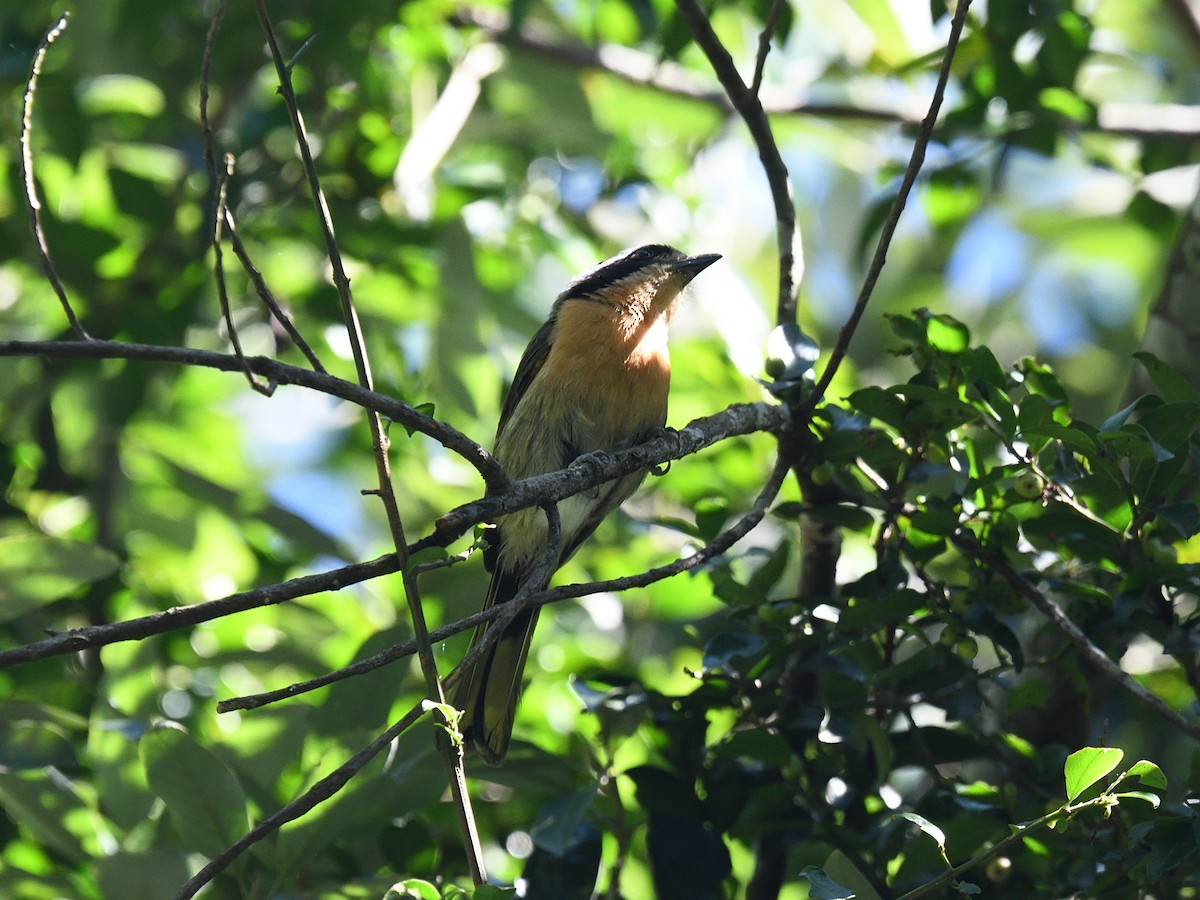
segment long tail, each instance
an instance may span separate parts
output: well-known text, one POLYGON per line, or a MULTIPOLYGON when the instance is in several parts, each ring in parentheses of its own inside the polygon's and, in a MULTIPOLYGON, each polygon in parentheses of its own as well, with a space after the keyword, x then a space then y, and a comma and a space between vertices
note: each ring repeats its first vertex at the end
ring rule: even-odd
MULTIPOLYGON (((518 615, 476 663, 456 688, 452 703, 464 712, 460 724, 466 750, 475 750, 486 763, 496 766, 503 761, 510 743, 523 672, 539 610, 535 610, 518 615)), ((506 571, 501 565, 497 565, 490 583, 484 608, 509 601, 515 596, 523 581, 523 574, 506 571)), ((470 645, 474 648, 489 628, 485 623, 477 627, 470 645)))

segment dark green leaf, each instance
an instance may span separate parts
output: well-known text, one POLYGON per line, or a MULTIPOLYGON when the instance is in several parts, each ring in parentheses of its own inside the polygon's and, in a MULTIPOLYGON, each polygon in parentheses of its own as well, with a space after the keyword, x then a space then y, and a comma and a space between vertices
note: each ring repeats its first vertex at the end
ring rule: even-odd
POLYGON ((822 869, 809 865, 800 872, 800 876, 807 879, 810 883, 808 895, 813 900, 848 900, 857 896, 852 890, 838 883, 828 876, 822 869))
POLYGON ((249 825, 245 798, 241 787, 232 771, 181 728, 164 726, 146 733, 139 743, 139 751, 150 788, 164 801, 173 825, 187 849, 213 857, 244 834, 249 825))

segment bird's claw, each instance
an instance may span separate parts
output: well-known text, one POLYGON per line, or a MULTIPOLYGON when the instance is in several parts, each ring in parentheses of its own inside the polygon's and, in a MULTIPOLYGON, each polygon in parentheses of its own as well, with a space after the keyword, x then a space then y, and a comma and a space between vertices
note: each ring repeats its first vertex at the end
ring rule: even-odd
MULTIPOLYGON (((649 439, 654 440, 661 438, 671 439, 673 444, 673 453, 678 454, 681 449, 681 444, 678 430, 669 426, 662 426, 653 433, 649 439)), ((667 460, 650 468, 650 474, 656 477, 665 476, 670 470, 672 460, 667 460)))
POLYGON ((600 450, 596 450, 578 456, 571 464, 571 468, 577 468, 588 470, 594 475, 599 474, 600 470, 608 463, 610 456, 606 451, 600 450))

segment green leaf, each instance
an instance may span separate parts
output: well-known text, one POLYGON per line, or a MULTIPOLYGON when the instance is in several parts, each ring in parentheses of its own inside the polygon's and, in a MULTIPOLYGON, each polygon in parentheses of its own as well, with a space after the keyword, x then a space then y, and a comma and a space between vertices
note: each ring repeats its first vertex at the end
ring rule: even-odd
POLYGON ((97 545, 36 534, 25 534, 0 539, 0 621, 10 621, 41 605, 71 595, 85 585, 108 576, 118 568, 120 561, 113 553, 97 545))
POLYGON ((849 0, 848 5, 870 30, 875 42, 875 48, 879 56, 887 66, 897 68, 909 62, 913 54, 904 29, 901 25, 892 4, 883 0, 849 0))
POLYGON ((749 632, 736 632, 724 631, 713 636, 704 647, 703 665, 707 668, 713 668, 727 664, 736 658, 752 657, 766 645, 766 639, 760 634, 749 632))
POLYGON ((163 726, 147 732, 139 742, 139 752, 150 788, 164 801, 172 822, 185 847, 210 857, 215 856, 244 834, 249 824, 244 793, 233 772, 221 761, 178 726, 163 726))
POLYGON ((515 890, 514 888, 490 884, 483 884, 475 887, 474 891, 469 895, 474 900, 507 900, 515 895, 515 890))
POLYGON ((908 820, 916 825, 936 842, 941 853, 945 854, 945 834, 940 828, 924 817, 916 813, 901 813, 900 817, 908 820))
POLYGON ((1040 104, 1045 108, 1077 123, 1091 123, 1095 117, 1095 111, 1094 107, 1072 90, 1060 87, 1047 87, 1040 92, 1038 98, 1040 104))
POLYGON ((1152 507, 1152 510, 1159 519, 1178 533, 1182 538, 1187 539, 1196 534, 1200 529, 1200 508, 1192 501, 1179 502, 1152 507))
POLYGON ((130 114, 153 118, 158 117, 164 109, 165 97, 161 88, 152 81, 128 74, 106 74, 83 81, 77 88, 81 110, 90 117, 117 114, 130 114))
POLYGON ((1148 786, 1164 789, 1168 788, 1168 781, 1159 766, 1147 760, 1139 760, 1125 773, 1131 777, 1135 777, 1148 786))
POLYGON ((719 497, 706 497, 697 501, 694 506, 694 511, 696 522, 696 530, 700 537, 707 541, 711 540, 718 535, 729 516, 729 503, 727 498, 719 497))
POLYGON ((1139 799, 1145 801, 1155 808, 1158 808, 1161 804, 1161 798, 1157 795, 1149 792, 1141 791, 1130 791, 1126 792, 1119 792, 1113 795, 1118 798, 1124 798, 1139 799))
POLYGON ((430 882, 419 879, 409 879, 392 885, 384 895, 384 900, 440 900, 441 894, 437 887, 430 882))
POLYGON ((930 346, 944 353, 955 355, 962 353, 970 346, 970 333, 966 326, 957 320, 947 315, 940 314, 930 316, 926 322, 926 336, 930 346))
POLYGON ((1158 391, 1166 402, 1181 402, 1200 403, 1200 393, 1176 370, 1159 359, 1153 354, 1145 351, 1132 354, 1134 358, 1140 362, 1146 370, 1158 391))
POLYGON ((807 879, 810 883, 808 897, 812 900, 846 900, 857 897, 856 893, 849 888, 842 885, 834 880, 820 868, 810 865, 800 871, 800 876, 807 879))
POLYGON ((852 889, 857 900, 882 900, 870 881, 858 868, 848 855, 839 850, 833 850, 824 862, 822 869, 831 879, 852 889))
POLYGON ((1067 800, 1072 802, 1091 786, 1114 770, 1124 756, 1123 751, 1116 748, 1094 748, 1090 747, 1078 750, 1068 756, 1064 766, 1067 800))
POLYGON ((578 843, 580 826, 585 823, 598 795, 600 782, 596 781, 583 789, 551 801, 542 806, 530 831, 530 836, 537 846, 557 856, 562 856, 578 843))

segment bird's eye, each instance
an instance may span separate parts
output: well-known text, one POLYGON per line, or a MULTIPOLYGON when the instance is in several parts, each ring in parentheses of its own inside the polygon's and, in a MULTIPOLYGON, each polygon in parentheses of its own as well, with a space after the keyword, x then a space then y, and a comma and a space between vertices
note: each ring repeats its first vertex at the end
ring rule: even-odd
POLYGON ((636 260, 648 260, 654 257, 653 251, 649 248, 644 247, 638 249, 632 254, 632 258, 636 260))

